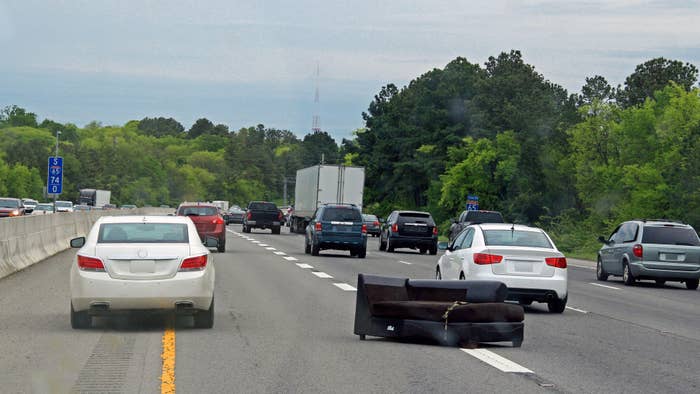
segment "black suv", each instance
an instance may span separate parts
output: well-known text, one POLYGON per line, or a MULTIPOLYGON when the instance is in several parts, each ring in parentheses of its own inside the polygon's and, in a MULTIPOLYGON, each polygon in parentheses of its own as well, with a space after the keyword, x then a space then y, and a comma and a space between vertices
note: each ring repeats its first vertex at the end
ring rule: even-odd
POLYGON ((382 251, 394 252, 394 248, 408 248, 417 249, 422 253, 429 251, 431 255, 437 254, 438 233, 438 229, 430 213, 414 211, 394 211, 389 216, 384 224, 380 235, 379 250, 382 251))
POLYGON ((636 281, 642 279, 648 279, 655 280, 660 285, 668 281, 677 281, 684 282, 687 288, 693 290, 697 289, 700 277, 700 239, 692 226, 678 222, 665 220, 641 219, 622 223, 615 229, 609 238, 599 237, 599 241, 604 244, 598 253, 597 268, 597 279, 603 281, 610 275, 622 276, 625 285, 632 285, 636 281))
POLYGON ((305 253, 317 256, 322 249, 349 250, 352 257, 366 258, 367 233, 367 227, 364 223, 360 209, 352 204, 327 204, 318 208, 306 229, 305 242, 305 253))
POLYGON ((280 234, 280 230, 282 215, 280 211, 274 203, 262 201, 253 201, 248 204, 247 211, 242 222, 242 231, 248 233, 254 228, 266 229, 271 228, 272 234, 280 234))
POLYGON ((453 219, 453 223, 450 227, 448 235, 449 242, 452 242, 463 229, 472 224, 489 223, 504 223, 501 213, 497 211, 475 210, 466 210, 462 212, 457 220, 453 219))

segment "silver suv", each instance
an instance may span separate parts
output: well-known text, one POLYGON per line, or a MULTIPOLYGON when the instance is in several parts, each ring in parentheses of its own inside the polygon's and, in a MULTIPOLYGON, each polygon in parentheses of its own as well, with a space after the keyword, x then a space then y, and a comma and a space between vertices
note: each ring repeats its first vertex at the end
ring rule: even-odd
POLYGON ((597 271, 597 280, 606 281, 609 275, 622 276, 625 285, 633 285, 636 280, 645 279, 654 280, 662 286, 666 281, 675 281, 684 282, 689 290, 697 290, 700 277, 700 239, 692 226, 675 221, 644 219, 624 222, 615 229, 609 238, 601 236, 597 239, 604 244, 598 252, 597 271))

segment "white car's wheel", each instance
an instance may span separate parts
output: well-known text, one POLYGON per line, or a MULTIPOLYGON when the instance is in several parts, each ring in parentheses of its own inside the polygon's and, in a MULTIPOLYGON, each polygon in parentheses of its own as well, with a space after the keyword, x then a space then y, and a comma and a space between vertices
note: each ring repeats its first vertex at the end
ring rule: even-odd
POLYGON ((71 302, 70 311, 70 315, 71 327, 74 329, 83 329, 90 328, 92 324, 92 317, 85 311, 76 312, 73 307, 71 302))
POLYGON ((441 269, 440 271, 439 265, 436 269, 436 273, 435 278, 438 280, 442 280, 441 269))
POLYGON ((209 309, 205 310, 201 310, 197 312, 194 316, 194 324, 195 328, 206 328, 208 329, 213 327, 214 321, 214 299, 213 297, 209 309))

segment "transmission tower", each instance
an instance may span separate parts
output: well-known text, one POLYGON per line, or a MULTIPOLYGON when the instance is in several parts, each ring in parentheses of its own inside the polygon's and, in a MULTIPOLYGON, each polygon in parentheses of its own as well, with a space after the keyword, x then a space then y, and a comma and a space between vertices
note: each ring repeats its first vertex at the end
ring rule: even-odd
POLYGON ((311 127, 312 132, 321 132, 319 109, 320 105, 319 94, 319 87, 320 67, 317 61, 317 66, 315 78, 315 86, 314 109, 314 113, 312 123, 312 129, 311 127))

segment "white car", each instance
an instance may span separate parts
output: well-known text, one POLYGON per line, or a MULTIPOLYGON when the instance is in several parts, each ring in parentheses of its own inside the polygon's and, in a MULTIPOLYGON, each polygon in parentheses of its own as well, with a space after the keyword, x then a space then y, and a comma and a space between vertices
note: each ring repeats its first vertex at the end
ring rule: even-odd
POLYGON ((437 263, 436 279, 497 280, 508 286, 508 300, 518 301, 521 305, 529 305, 534 301, 547 303, 550 312, 562 313, 566 306, 568 295, 567 263, 565 257, 556 247, 548 235, 541 229, 527 226, 508 224, 485 224, 468 225, 450 244, 440 243, 440 248, 446 250, 437 263))
POLYGON ((73 202, 69 201, 65 201, 59 200, 55 202, 56 212, 74 212, 73 202))
POLYGON ((33 215, 38 215, 53 214, 54 210, 53 203, 38 203, 34 208, 33 215))
POLYGON ((71 247, 80 248, 70 272, 71 306, 71 324, 73 328, 87 328, 91 326, 92 316, 134 311, 172 312, 193 315, 195 328, 213 328, 215 268, 208 248, 217 246, 216 238, 206 238, 206 246, 202 243, 193 222, 188 217, 170 216, 106 216, 98 219, 87 236, 71 239, 71 247))

